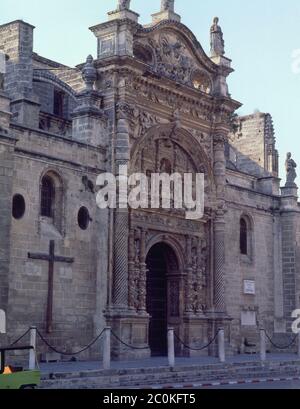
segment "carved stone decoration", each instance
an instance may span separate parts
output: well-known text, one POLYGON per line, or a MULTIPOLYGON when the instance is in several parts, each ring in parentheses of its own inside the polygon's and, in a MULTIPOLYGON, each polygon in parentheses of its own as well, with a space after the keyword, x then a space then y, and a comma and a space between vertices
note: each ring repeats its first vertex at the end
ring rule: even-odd
POLYGON ((138 108, 134 105, 131 105, 125 102, 119 102, 117 106, 117 113, 118 119, 124 119, 128 120, 130 131, 130 137, 134 139, 140 138, 146 131, 148 129, 160 123, 160 119, 154 115, 151 114, 138 108))
POLYGON ((174 0, 161 0, 161 9, 162 13, 164 11, 170 11, 174 12, 174 0))
POLYGON ((225 53, 225 45, 223 37, 223 33, 221 28, 218 24, 219 22, 219 18, 215 17, 213 21, 213 24, 210 31, 211 35, 211 55, 212 57, 219 56, 223 56, 225 53))
POLYGON ((143 312, 146 311, 146 288, 147 278, 146 257, 146 238, 147 232, 145 229, 141 229, 140 250, 140 273, 138 285, 138 310, 143 312))
POLYGON ((157 61, 157 71, 161 74, 166 76, 173 80, 180 81, 178 82, 186 83, 190 82, 191 72, 192 61, 187 55, 185 47, 178 39, 174 39, 164 34, 160 39, 160 44, 155 47, 156 51, 157 61))
POLYGON ((146 312, 146 282, 147 278, 146 257, 145 249, 146 239, 146 235, 147 233, 145 229, 131 229, 129 236, 129 263, 128 267, 129 273, 129 308, 137 312, 146 312))
POLYGON ((129 104, 123 101, 122 101, 117 104, 117 118, 120 119, 129 119, 132 115, 132 113, 133 107, 129 104))
POLYGON ((207 247, 206 240, 202 240, 198 238, 194 238, 188 237, 186 241, 187 242, 186 247, 187 261, 188 269, 187 267, 186 286, 186 312, 188 313, 197 314, 202 313, 205 307, 205 301, 203 292, 203 288, 206 286, 207 266, 207 247))
POLYGON ((295 181, 297 177, 297 175, 296 170, 297 166, 296 162, 292 159, 292 155, 291 153, 287 153, 287 157, 285 165, 286 169, 286 187, 296 187, 295 181))
POLYGON ((135 235, 133 230, 131 230, 129 234, 129 243, 128 247, 129 251, 128 258, 129 264, 128 268, 129 272, 128 294, 129 300, 129 308, 133 310, 137 309, 136 308, 136 279, 135 258, 136 254, 135 239, 135 235))
MULTIPOLYGON (((154 87, 153 85, 142 80, 138 77, 133 78, 129 77, 126 81, 126 86, 129 91, 135 94, 136 98, 142 98, 149 102, 153 102, 170 108, 174 111, 188 116, 198 120, 200 119, 210 121, 212 120, 213 112, 213 106, 209 103, 200 102, 198 99, 190 102, 183 100, 176 93, 170 92, 165 92, 154 87)), ((193 82, 189 80, 189 85, 193 86, 193 82)), ((164 123, 164 120, 160 120, 161 123, 164 123)))
POLYGON ((176 280, 170 282, 170 316, 173 317, 179 317, 180 313, 179 308, 179 300, 180 286, 178 280, 174 281, 176 280))
POLYGON ((94 89, 94 85, 97 78, 97 71, 95 67, 93 58, 90 54, 87 58, 85 65, 83 66, 82 73, 82 77, 84 81, 86 86, 86 90, 90 91, 94 89))
POLYGON ((118 5, 117 9, 120 11, 125 10, 129 10, 130 8, 130 0, 118 0, 118 5))
POLYGON ((142 111, 136 107, 133 107, 131 111, 131 119, 130 123, 131 129, 132 130, 131 135, 134 139, 138 139, 140 136, 144 134, 146 130, 159 123, 159 119, 155 116, 154 116, 147 112, 143 111, 142 111))

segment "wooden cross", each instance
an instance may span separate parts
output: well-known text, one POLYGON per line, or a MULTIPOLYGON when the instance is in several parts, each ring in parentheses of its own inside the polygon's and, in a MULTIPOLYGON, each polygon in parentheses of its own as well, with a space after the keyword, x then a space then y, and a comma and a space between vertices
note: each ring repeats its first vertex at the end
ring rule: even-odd
POLYGON ((54 262, 66 263, 70 264, 74 262, 74 258, 63 257, 55 255, 55 242, 51 239, 49 246, 49 254, 33 253, 28 253, 28 258, 37 260, 41 260, 48 261, 48 288, 47 305, 46 326, 46 330, 49 335, 52 331, 53 311, 53 298, 54 276, 54 262))

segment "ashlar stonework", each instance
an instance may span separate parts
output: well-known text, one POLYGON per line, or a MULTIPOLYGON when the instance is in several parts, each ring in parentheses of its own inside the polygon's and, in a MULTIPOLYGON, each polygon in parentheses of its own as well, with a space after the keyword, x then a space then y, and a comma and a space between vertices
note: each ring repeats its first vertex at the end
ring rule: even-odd
MULTIPOLYGON (((166 354, 167 327, 172 327, 184 342, 196 348, 208 342, 220 327, 224 327, 228 353, 242 351, 246 341, 258 343, 260 325, 280 340, 291 336, 291 312, 300 305, 299 268, 300 210, 295 182, 295 163, 288 155, 287 168, 287 184, 281 188, 278 173, 278 156, 271 115, 258 112, 245 117, 235 117, 234 113, 242 105, 230 96, 226 79, 233 71, 230 60, 224 54, 223 34, 217 17, 211 30, 211 57, 207 55, 193 34, 180 20, 174 9, 174 2, 162 1, 161 10, 153 15, 151 24, 143 26, 138 23, 138 14, 130 9, 130 1, 119 1, 115 11, 109 12, 108 21, 90 28, 97 40, 98 53, 73 69, 40 56, 33 51, 33 26, 20 20, 0 25, 0 51, 6 54, 6 71, 0 95, 0 187, 1 218, 0 241, 0 308, 7 313, 7 335, 0 334, 0 345, 8 343, 19 336, 31 325, 36 325, 53 346, 71 353, 86 345, 107 325, 125 342, 140 349, 132 350, 113 339, 113 356, 116 360, 166 354), (205 215, 200 221, 187 220, 181 210, 143 209, 122 209, 100 210, 96 204, 96 178, 100 173, 109 172, 118 175, 119 165, 127 165, 131 172, 205 173, 205 215), (47 319, 49 303, 48 263, 29 254, 48 254, 50 242, 60 257, 54 264, 51 325, 47 319)), ((215 354, 214 345, 202 352, 190 351, 177 342, 176 353, 182 355, 215 354)), ((97 358, 101 352, 98 345, 83 354, 82 359, 97 358)), ((39 352, 46 352, 45 345, 39 344, 39 352)))

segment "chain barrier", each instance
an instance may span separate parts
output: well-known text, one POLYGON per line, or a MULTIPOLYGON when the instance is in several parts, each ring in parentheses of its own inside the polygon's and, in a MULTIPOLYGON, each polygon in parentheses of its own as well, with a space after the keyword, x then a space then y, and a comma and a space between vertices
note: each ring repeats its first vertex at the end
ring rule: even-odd
POLYGON ((197 348, 191 347, 183 342, 175 332, 174 331, 174 336, 185 348, 190 350, 193 351, 201 351, 207 349, 210 345, 214 344, 213 343, 216 339, 220 331, 220 329, 219 329, 212 340, 206 345, 200 348, 197 348))
POLYGON ((291 348, 295 343, 298 337, 298 335, 296 335, 294 339, 286 346, 282 346, 276 345, 268 334, 264 328, 264 331, 266 335, 267 338, 273 347, 280 350, 283 350, 291 348))
POLYGON ((26 332, 15 341, 10 345, 12 347, 16 345, 18 343, 30 332, 30 327, 26 332))
POLYGON ((49 343, 43 336, 40 332, 38 328, 37 330, 37 333, 41 340, 53 351, 61 355, 69 356, 73 356, 78 355, 84 352, 93 346, 102 336, 105 330, 104 328, 101 333, 91 342, 85 347, 79 351, 73 353, 69 353, 63 352, 58 350, 49 343))
POLYGON ((146 347, 136 347, 128 344, 122 340, 112 331, 111 330, 111 335, 113 335, 117 341, 118 341, 123 345, 131 349, 136 350, 147 350, 150 348, 146 347))

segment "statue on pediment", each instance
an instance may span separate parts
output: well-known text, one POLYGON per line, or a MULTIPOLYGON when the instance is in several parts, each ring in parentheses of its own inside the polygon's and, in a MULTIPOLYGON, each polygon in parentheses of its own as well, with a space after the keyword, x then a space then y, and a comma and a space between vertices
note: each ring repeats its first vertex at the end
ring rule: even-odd
POLYGON ((130 0, 118 0, 118 10, 122 11, 123 10, 129 10, 130 8, 130 0))
POLYGON ((215 17, 213 21, 213 26, 212 24, 210 32, 211 36, 211 56, 214 57, 219 56, 223 56, 225 53, 225 45, 223 37, 223 33, 221 28, 218 23, 219 23, 219 18, 215 17))
POLYGON ((296 170, 297 166, 296 162, 292 159, 292 155, 291 153, 287 153, 287 157, 285 165, 286 167, 286 187, 292 186, 293 187, 295 186, 295 182, 297 175, 296 170))
POLYGON ((161 3, 161 9, 162 13, 164 11, 170 11, 174 12, 174 0, 162 0, 161 3))

